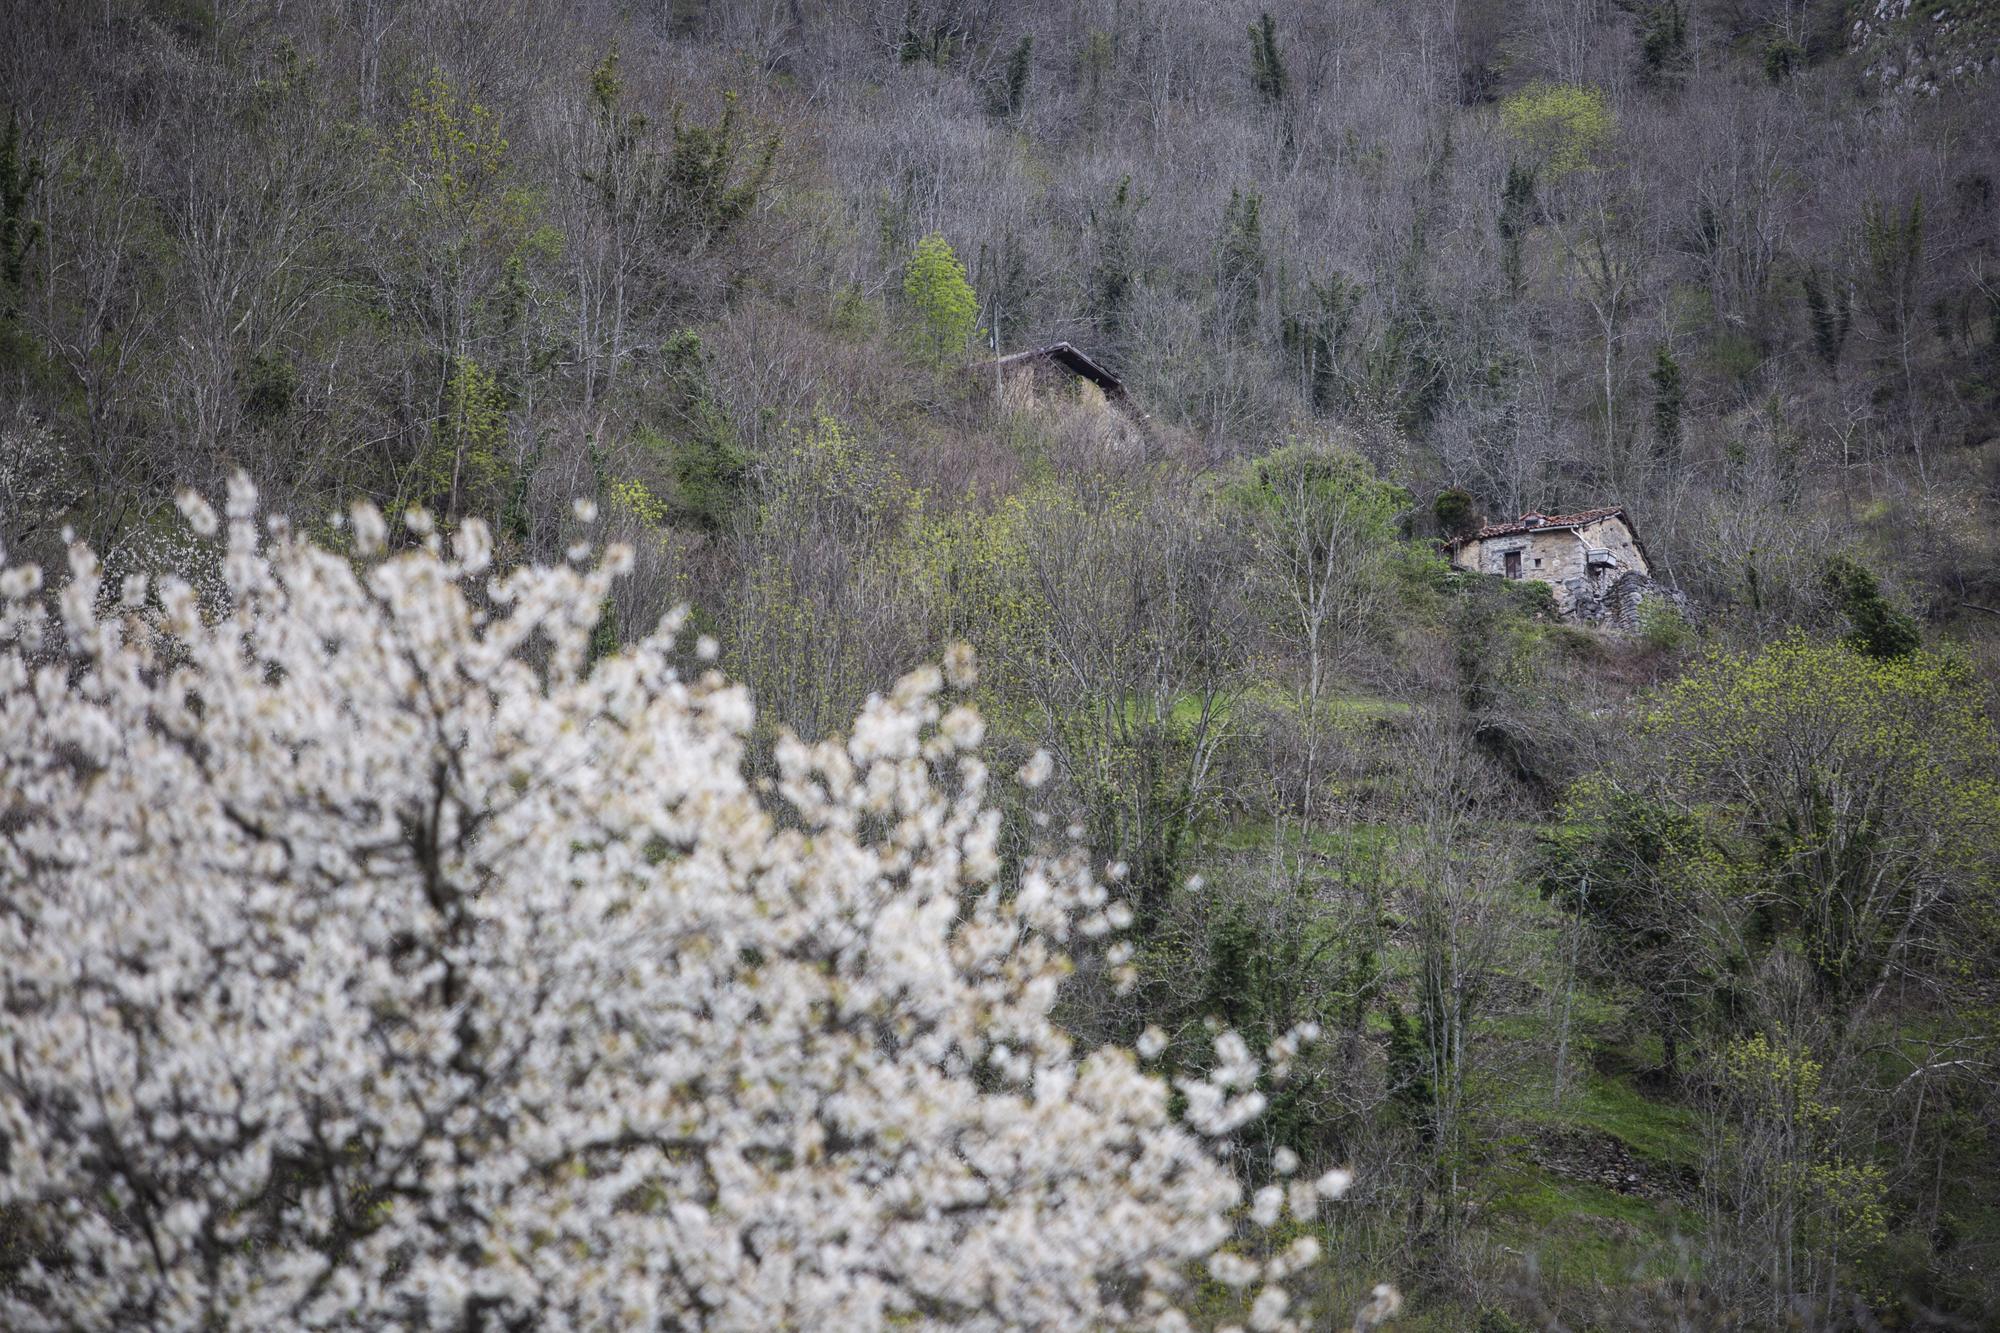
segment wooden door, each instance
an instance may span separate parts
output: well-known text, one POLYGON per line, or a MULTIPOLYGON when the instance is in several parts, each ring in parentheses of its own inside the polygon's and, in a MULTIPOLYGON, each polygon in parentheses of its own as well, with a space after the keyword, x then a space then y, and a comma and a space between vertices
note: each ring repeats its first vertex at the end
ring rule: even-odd
POLYGON ((1505 552, 1503 557, 1505 577, 1512 579, 1519 579, 1522 575, 1522 556, 1518 550, 1505 552))

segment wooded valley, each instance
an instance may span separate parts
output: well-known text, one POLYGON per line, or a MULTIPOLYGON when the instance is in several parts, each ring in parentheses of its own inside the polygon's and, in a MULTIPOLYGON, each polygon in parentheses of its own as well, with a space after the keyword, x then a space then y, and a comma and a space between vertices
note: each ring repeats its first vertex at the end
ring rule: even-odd
MULTIPOLYGON (((2000 1306, 2000 5, 1982 0, 554 0, 8 0, 0 12, 0 562, 180 626, 244 597, 234 549, 184 493, 250 495, 322 549, 359 562, 478 532, 498 573, 630 548, 622 577, 560 585, 588 626, 581 668, 644 656, 664 616, 678 632, 660 662, 742 683, 756 703, 741 762, 757 791, 800 789, 795 745, 861 739, 870 699, 962 643, 978 669, 949 672, 984 721, 940 722, 999 775, 1048 767, 1046 785, 993 783, 998 858, 1013 874, 1072 839, 1130 912, 1069 937, 1053 1013, 1067 1042, 1139 1048, 1199 1116, 1210 1085, 1261 1094, 1220 1158, 1247 1192, 1277 1175, 1353 1172, 1338 1201, 1245 1244, 1260 1257, 1312 1238, 1287 1280, 1299 1327, 1426 1329, 1991 1329, 2000 1306), (1621 509, 1660 593, 1593 621, 1543 581, 1453 569, 1449 544, 1519 519, 1621 509), (192 588, 187 608, 141 581, 170 571, 192 588), (1226 1031, 1268 1066, 1238 1077, 1226 1031)), ((96 1326, 38 1283, 74 1260, 42 1203, 0 1194, 0 1285, 51 1327, 96 1326)), ((34 820, 0 784, 0 946, 36 950, 34 820)), ((1191 1327, 1282 1326, 1246 1283, 1201 1269, 1183 1296, 1191 1327)), ((14 1053, 0 1067, 0 1176, 47 1108, 14 1053)), ((27 636, 8 694, 85 641, 73 606, 69 647, 27 636)), ((53 993, 0 979, 0 1027, 53 993)), ((498 1296, 451 1327, 531 1327, 498 1296)), ((918 1300, 908 1324, 960 1317, 918 1300)))

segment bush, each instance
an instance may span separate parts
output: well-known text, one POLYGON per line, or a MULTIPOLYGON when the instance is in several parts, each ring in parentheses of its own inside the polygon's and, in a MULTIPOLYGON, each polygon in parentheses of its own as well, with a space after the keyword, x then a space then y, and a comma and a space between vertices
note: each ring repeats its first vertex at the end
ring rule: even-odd
POLYGON ((1641 601, 1638 612, 1639 633, 1642 640, 1649 648, 1664 652, 1676 652, 1688 646, 1694 639, 1694 630, 1685 617, 1672 603, 1657 597, 1647 597, 1641 601))

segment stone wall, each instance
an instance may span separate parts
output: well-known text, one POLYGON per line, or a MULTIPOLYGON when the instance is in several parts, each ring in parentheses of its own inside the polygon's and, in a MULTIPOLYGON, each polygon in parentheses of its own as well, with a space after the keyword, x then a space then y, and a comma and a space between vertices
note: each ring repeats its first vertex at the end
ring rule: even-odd
POLYGON ((1507 554, 1517 551, 1521 557, 1521 579, 1549 583, 1558 612, 1570 616, 1583 604, 1600 602, 1613 582, 1628 574, 1649 577, 1649 568, 1624 520, 1613 516, 1576 528, 1537 529, 1467 543, 1454 552, 1453 563, 1458 568, 1505 576, 1507 554), (1586 562, 1587 549, 1609 550, 1615 564, 1593 571, 1586 562))
POLYGON ((1644 609, 1648 602, 1665 604, 1684 618, 1690 618, 1690 605, 1684 593, 1655 581, 1645 574, 1632 571, 1617 574, 1589 595, 1577 599, 1567 613, 1574 619, 1624 633, 1637 633, 1644 628, 1644 609))

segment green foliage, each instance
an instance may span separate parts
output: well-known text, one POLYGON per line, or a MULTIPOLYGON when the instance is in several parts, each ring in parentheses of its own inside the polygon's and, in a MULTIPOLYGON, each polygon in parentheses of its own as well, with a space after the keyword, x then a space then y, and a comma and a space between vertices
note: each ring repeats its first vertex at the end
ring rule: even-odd
POLYGON ((1440 492, 1433 502, 1433 512, 1441 531, 1446 538, 1466 537, 1477 531, 1480 526, 1480 514, 1474 497, 1462 487, 1452 487, 1440 492))
POLYGON ((761 458, 748 566, 716 609, 731 671, 754 687, 762 708, 807 739, 815 739, 858 706, 881 673, 868 665, 881 650, 881 588, 903 577, 907 534, 923 520, 922 497, 910 488, 887 451, 866 444, 836 418, 822 413, 784 449, 761 458))
POLYGON ((1781 84, 1790 78, 1805 64, 1807 53, 1804 47, 1794 40, 1783 35, 1773 37, 1766 45, 1763 56, 1763 71, 1767 80, 1774 85, 1781 84))
POLYGON ((672 469, 681 515, 697 526, 713 532, 723 527, 738 505, 749 478, 749 460, 726 430, 707 429, 682 442, 675 455, 672 469))
POLYGON ((1919 191, 1905 210, 1898 211, 1871 200, 1864 209, 1862 231, 1868 306, 1886 337, 1893 341, 1904 337, 1916 312, 1918 289, 1923 268, 1925 227, 1923 199, 1919 191))
POLYGON ((1254 328, 1266 268, 1261 219, 1262 197, 1254 190, 1246 192, 1233 189, 1223 211, 1221 232, 1217 246, 1217 293, 1225 327, 1240 335, 1254 328))
POLYGON ((773 131, 754 144, 745 141, 738 123, 737 96, 726 93, 722 113, 713 126, 687 120, 681 107, 675 108, 662 177, 664 229, 686 251, 697 255, 739 228, 749 217, 769 183, 781 145, 781 136, 773 131))
POLYGON ((1815 265, 1807 265, 1801 274, 1801 283, 1807 307, 1814 352, 1830 374, 1837 374, 1842 350, 1851 328, 1853 309, 1851 291, 1843 286, 1830 286, 1823 270, 1815 265))
POLYGON ((1251 78, 1253 90, 1267 105, 1275 105, 1283 100, 1288 87, 1288 78, 1276 36, 1274 20, 1269 12, 1264 12, 1249 27, 1251 47, 1251 78))
POLYGON ((1511 162, 1502 188, 1497 225, 1501 246, 1502 269, 1510 290, 1518 292, 1522 282, 1522 242, 1533 224, 1537 173, 1534 166, 1511 162))
POLYGON ((1677 608, 1663 598, 1649 597, 1641 602, 1638 614, 1640 638, 1648 647, 1661 652, 1676 652, 1688 646, 1694 639, 1694 629, 1677 608))
POLYGON ((421 461, 417 485, 419 502, 449 518, 475 508, 497 508, 491 501, 509 472, 501 451, 505 441, 507 399, 491 371, 469 357, 454 358, 445 396, 444 412, 434 426, 432 443, 421 461))
POLYGON ((1007 348, 1027 325, 1031 294, 1026 255, 1018 234, 1009 228, 1003 235, 995 252, 982 245, 980 256, 980 286, 989 293, 985 304, 992 336, 999 347, 1007 348))
MULTIPOLYGON (((1152 1012, 1147 1016, 1171 1029, 1204 1035, 1206 1022, 1213 1018, 1242 1036, 1253 1051, 1262 1051, 1294 1025, 1308 1020, 1326 1026, 1337 1019, 1330 1004, 1319 1008, 1307 996, 1314 970, 1331 962, 1325 922, 1315 921, 1310 895, 1281 893, 1277 902, 1262 905, 1276 917, 1276 930, 1254 918, 1246 902, 1238 898, 1206 921, 1206 970, 1188 1013, 1152 1012)), ((1260 1085, 1269 1101, 1266 1112, 1247 1133, 1243 1145, 1260 1163, 1274 1149, 1287 1148, 1309 1161, 1322 1157, 1329 1125, 1313 1103, 1311 1080, 1297 1077, 1280 1082, 1266 1077, 1260 1085)), ((1174 1052, 1177 1064, 1206 1064, 1205 1040, 1197 1040, 1174 1052)), ((1142 961, 1141 972, 1157 976, 1167 960, 1153 948, 1142 961)))
POLYGON ((1310 280, 1303 298, 1283 315, 1280 326, 1281 343, 1296 362, 1302 387, 1306 388, 1315 411, 1324 414, 1350 405, 1356 392, 1348 365, 1356 340, 1356 311, 1364 292, 1340 273, 1334 273, 1324 280, 1310 280))
POLYGON ((412 203, 422 213, 468 226, 489 221, 497 205, 495 191, 503 175, 508 141, 501 135, 495 116, 485 105, 461 93, 441 70, 436 70, 410 94, 410 115, 397 129, 390 150, 411 192, 412 203))
POLYGON ((997 114, 1010 118, 1019 117, 1025 110, 1028 103, 1032 73, 1033 35, 1025 33, 1009 55, 994 108, 997 114))
POLYGON ((1662 342, 1656 349, 1655 364, 1651 375, 1653 390, 1653 426, 1656 443, 1663 453, 1670 453, 1681 444, 1683 432, 1683 419, 1686 403, 1682 371, 1669 346, 1662 342))
POLYGON ((1534 82, 1501 102, 1501 122, 1508 135, 1534 151, 1541 170, 1554 180, 1590 168, 1615 133, 1615 121, 1603 92, 1591 86, 1534 82))
POLYGON ((1789 1223, 1802 1247, 1830 1255, 1851 1254, 1881 1243, 1887 1237, 1886 1176, 1879 1164, 1849 1155, 1840 1142, 1841 1107, 1828 1102, 1822 1087, 1823 1065, 1800 1045, 1782 1036, 1776 1042, 1761 1032, 1727 1042, 1718 1061, 1722 1092, 1736 1125, 1736 1138, 1723 1158, 1724 1169, 1743 1180, 1752 1209, 1769 1209, 1780 1225, 1789 1223))
POLYGON ((903 64, 927 63, 941 68, 950 65, 964 45, 963 35, 943 13, 934 19, 927 17, 924 7, 918 0, 909 0, 897 48, 899 58, 903 64))
POLYGON ((933 233, 920 240, 904 271, 902 291, 918 319, 909 336, 914 352, 923 363, 939 368, 962 360, 975 331, 978 310, 977 299, 964 268, 943 236, 933 233))
POLYGON ((712 534, 726 528, 743 508, 750 484, 750 462, 726 413, 715 403, 709 387, 707 357, 698 336, 685 329, 667 339, 661 349, 662 384, 653 406, 653 423, 635 433, 630 475, 610 483, 607 489, 614 502, 645 523, 656 526, 669 522, 712 534))
POLYGON ((1092 242, 1088 286, 1091 314, 1104 340, 1113 353, 1122 347, 1127 328, 1131 298, 1139 279, 1137 249, 1136 216, 1147 200, 1134 194, 1130 175, 1122 177, 1107 204, 1091 211, 1089 219, 1092 242))
POLYGON ((1711 854, 1700 819, 1648 793, 1621 790, 1613 781, 1585 780, 1571 789, 1564 809, 1565 821, 1538 838, 1538 879, 1543 894, 1590 925, 1603 946, 1604 979, 1617 979, 1634 987, 1642 998, 1641 1012, 1662 1038, 1664 1072, 1674 1075, 1681 1041, 1698 1027, 1722 965, 1694 945, 1683 932, 1712 896, 1726 894, 1731 868, 1711 854))
POLYGON ((700 256, 744 226, 767 190, 783 139, 775 131, 751 141, 740 127, 737 95, 725 94, 719 119, 711 125, 689 119, 685 108, 677 103, 663 143, 647 116, 627 109, 618 50, 614 46, 593 70, 589 86, 595 132, 582 178, 596 187, 601 206, 608 215, 650 233, 677 254, 700 256))
POLYGON ((622 639, 615 601, 607 596, 601 603, 588 641, 586 663, 594 663, 617 652, 622 643, 622 639))
POLYGON ((1676 84, 1685 73, 1688 62, 1687 39, 1687 13, 1679 0, 1658 0, 1645 10, 1641 21, 1640 74, 1642 81, 1656 87, 1676 84))
POLYGON ((1399 522, 1413 501, 1406 489, 1381 479, 1366 459, 1349 450, 1310 443, 1287 444, 1249 463, 1224 491, 1226 497, 1245 514, 1279 524, 1305 542, 1331 521, 1354 535, 1360 546, 1385 550, 1399 541, 1399 522))
POLYGON ((1798 950, 1828 1002, 1842 1006, 1892 968, 1920 966, 1919 950, 1971 910, 1977 884, 2000 868, 2000 744, 1977 682, 1958 659, 1916 650, 1886 661, 1795 635, 1751 655, 1718 654, 1668 688, 1646 716, 1646 733, 1658 748, 1647 786, 1699 810, 1705 858, 1727 866, 1744 891, 1711 900, 1747 917, 1740 938, 1798 950))
POLYGON ((1100 28, 1092 27, 1087 33, 1077 54, 1076 75, 1082 98, 1082 121, 1086 130, 1094 131, 1098 126, 1103 112, 1106 86, 1115 64, 1116 44, 1111 34, 1100 28))
POLYGON ((1843 555, 1829 559, 1822 575, 1822 584, 1852 627, 1847 641, 1858 651, 1878 660, 1890 660, 1906 656, 1921 647, 1921 634, 1915 620, 1889 603, 1882 593, 1874 573, 1856 559, 1843 555))
POLYGON ((28 215, 28 198, 44 175, 40 162, 26 152, 17 115, 10 106, 4 134, 0 134, 0 321, 9 320, 16 314, 25 278, 27 257, 42 236, 42 224, 28 215))
POLYGON ((285 355, 276 351, 254 353, 238 374, 238 392, 246 418, 255 426, 269 426, 278 422, 290 412, 299 381, 297 369, 285 355))

